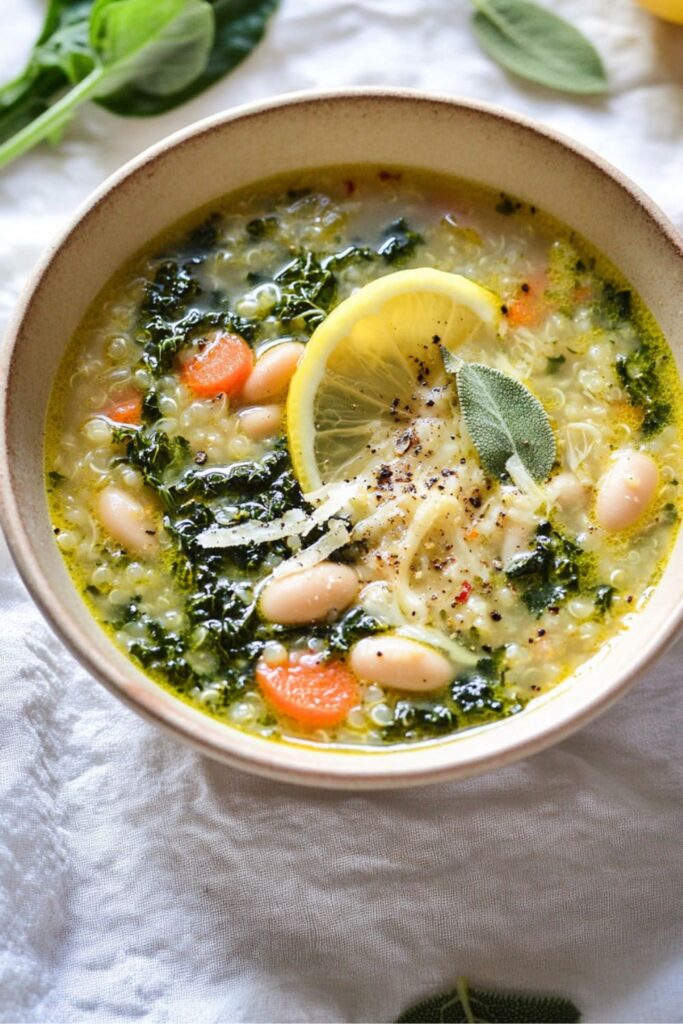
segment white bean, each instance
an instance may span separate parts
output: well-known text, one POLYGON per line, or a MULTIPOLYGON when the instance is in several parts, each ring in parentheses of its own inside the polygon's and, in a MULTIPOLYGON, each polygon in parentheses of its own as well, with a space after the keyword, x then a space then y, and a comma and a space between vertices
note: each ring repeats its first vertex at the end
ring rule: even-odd
POLYGON ((311 568, 268 582, 263 589, 260 599, 260 609, 265 619, 285 625, 297 625, 318 621, 337 614, 351 603, 358 590, 358 579, 354 570, 347 566, 325 561, 311 568))
POLYGON ((112 538, 132 553, 145 557, 151 556, 157 549, 157 528, 148 508, 126 491, 110 484, 100 492, 96 500, 96 513, 103 527, 112 538))
POLYGON ((596 517, 599 525, 607 530, 614 531, 625 529, 633 525, 650 506, 655 497, 659 476, 657 465, 650 456, 642 452, 626 449, 615 456, 612 466, 607 470, 599 485, 596 506, 596 517))
POLYGON ((282 396, 286 391, 305 349, 304 343, 296 342, 283 342, 267 350, 257 361, 242 389, 242 399, 249 404, 259 404, 282 396))
POLYGON ((355 675, 364 680, 383 686, 407 691, 424 692, 440 689, 452 681, 455 675, 455 670, 450 661, 442 654, 434 649, 414 640, 390 632, 379 636, 365 638, 353 646, 350 656, 350 666, 355 675))
POLYGON ((550 498, 562 509, 566 511, 580 508, 585 505, 587 498, 587 491, 573 472, 562 472, 555 477, 547 484, 547 491, 550 498))
POLYGON ((255 406, 243 409, 239 414, 239 419, 244 433, 253 441, 260 441, 277 433, 281 426, 283 415, 283 406, 276 404, 271 405, 255 406))

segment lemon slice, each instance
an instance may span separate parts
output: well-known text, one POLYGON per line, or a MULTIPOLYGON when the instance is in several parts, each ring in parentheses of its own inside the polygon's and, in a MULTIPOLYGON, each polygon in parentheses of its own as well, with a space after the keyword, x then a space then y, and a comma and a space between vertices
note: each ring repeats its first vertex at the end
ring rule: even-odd
POLYGON ((291 382, 287 404, 288 439, 294 470, 304 493, 336 481, 354 479, 372 464, 377 464, 387 447, 414 418, 417 399, 437 379, 442 367, 440 345, 452 352, 469 340, 495 331, 500 320, 500 301, 494 294, 463 276, 427 268, 395 272, 369 283, 335 308, 313 334, 291 382))

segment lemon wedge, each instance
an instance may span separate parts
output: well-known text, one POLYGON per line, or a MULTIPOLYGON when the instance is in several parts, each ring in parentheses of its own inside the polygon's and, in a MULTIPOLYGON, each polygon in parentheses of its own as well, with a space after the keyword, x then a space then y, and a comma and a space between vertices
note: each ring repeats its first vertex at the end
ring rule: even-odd
POLYGON ((501 319, 500 300, 496 295, 463 276, 427 268, 395 272, 369 283, 337 306, 314 332, 290 384, 287 406, 288 440, 294 471, 305 493, 337 481, 353 479, 382 458, 382 454, 416 415, 416 407, 442 372, 440 345, 453 352, 469 340, 495 332, 501 319))

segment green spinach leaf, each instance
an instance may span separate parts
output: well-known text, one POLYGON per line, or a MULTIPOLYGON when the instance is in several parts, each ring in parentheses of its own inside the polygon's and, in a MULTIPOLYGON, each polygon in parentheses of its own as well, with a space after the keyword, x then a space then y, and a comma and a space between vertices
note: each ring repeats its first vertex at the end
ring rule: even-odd
POLYGON ((93 99, 117 113, 132 116, 156 114, 175 107, 205 89, 239 63, 260 40, 279 0, 94 0, 51 0, 44 26, 28 64, 20 76, 0 89, 0 166, 9 163, 40 142, 56 136, 83 102, 93 99), (59 97, 65 84, 74 87, 59 97))
POLYGON ((472 0, 476 11, 473 17, 473 27, 483 49, 495 60, 510 71, 528 80, 560 91, 587 95, 605 92, 607 85, 607 77, 601 58, 587 38, 560 17, 528 0, 472 0))
POLYGON ((89 74, 95 65, 88 37, 88 16, 93 0, 50 0, 42 30, 27 64, 21 74, 0 88, 0 143, 14 135, 46 110, 56 93, 67 85, 77 83, 89 74))
POLYGON ((246 58, 263 38, 269 20, 277 8, 279 0, 212 0, 215 28, 213 44, 206 64, 197 76, 185 86, 167 95, 155 95, 137 85, 128 85, 117 94, 97 101, 112 112, 126 116, 150 116, 160 114, 185 102, 202 92, 228 73, 246 58))
POLYGON ((186 87, 205 68, 213 41, 214 24, 211 6, 206 0, 96 0, 90 15, 90 42, 100 61, 100 77, 93 94, 99 97, 115 94, 124 86, 136 85, 153 96, 165 97, 186 87))

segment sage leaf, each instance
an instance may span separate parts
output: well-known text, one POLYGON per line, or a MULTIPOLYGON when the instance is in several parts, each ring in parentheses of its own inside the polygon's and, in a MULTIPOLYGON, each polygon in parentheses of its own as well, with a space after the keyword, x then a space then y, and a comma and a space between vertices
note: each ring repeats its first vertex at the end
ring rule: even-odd
POLYGON ((506 462, 516 454, 535 482, 542 482, 549 475, 556 456, 556 444, 547 414, 538 399, 521 382, 498 370, 479 363, 462 363, 456 376, 457 390, 463 418, 484 467, 488 473, 499 478, 506 477, 506 462))
POLYGON ((564 92, 587 95, 603 93, 607 87, 607 77, 603 63, 597 51, 586 37, 563 19, 529 0, 472 0, 476 11, 473 17, 473 28, 483 49, 495 60, 510 71, 528 80, 564 92))
POLYGON ((460 978, 454 990, 425 999, 404 1012, 398 1019, 397 1024, 485 1024, 503 1024, 507 1022, 519 1024, 575 1024, 581 1020, 580 1012, 573 1002, 566 998, 555 996, 506 994, 470 989, 466 979, 460 978))

